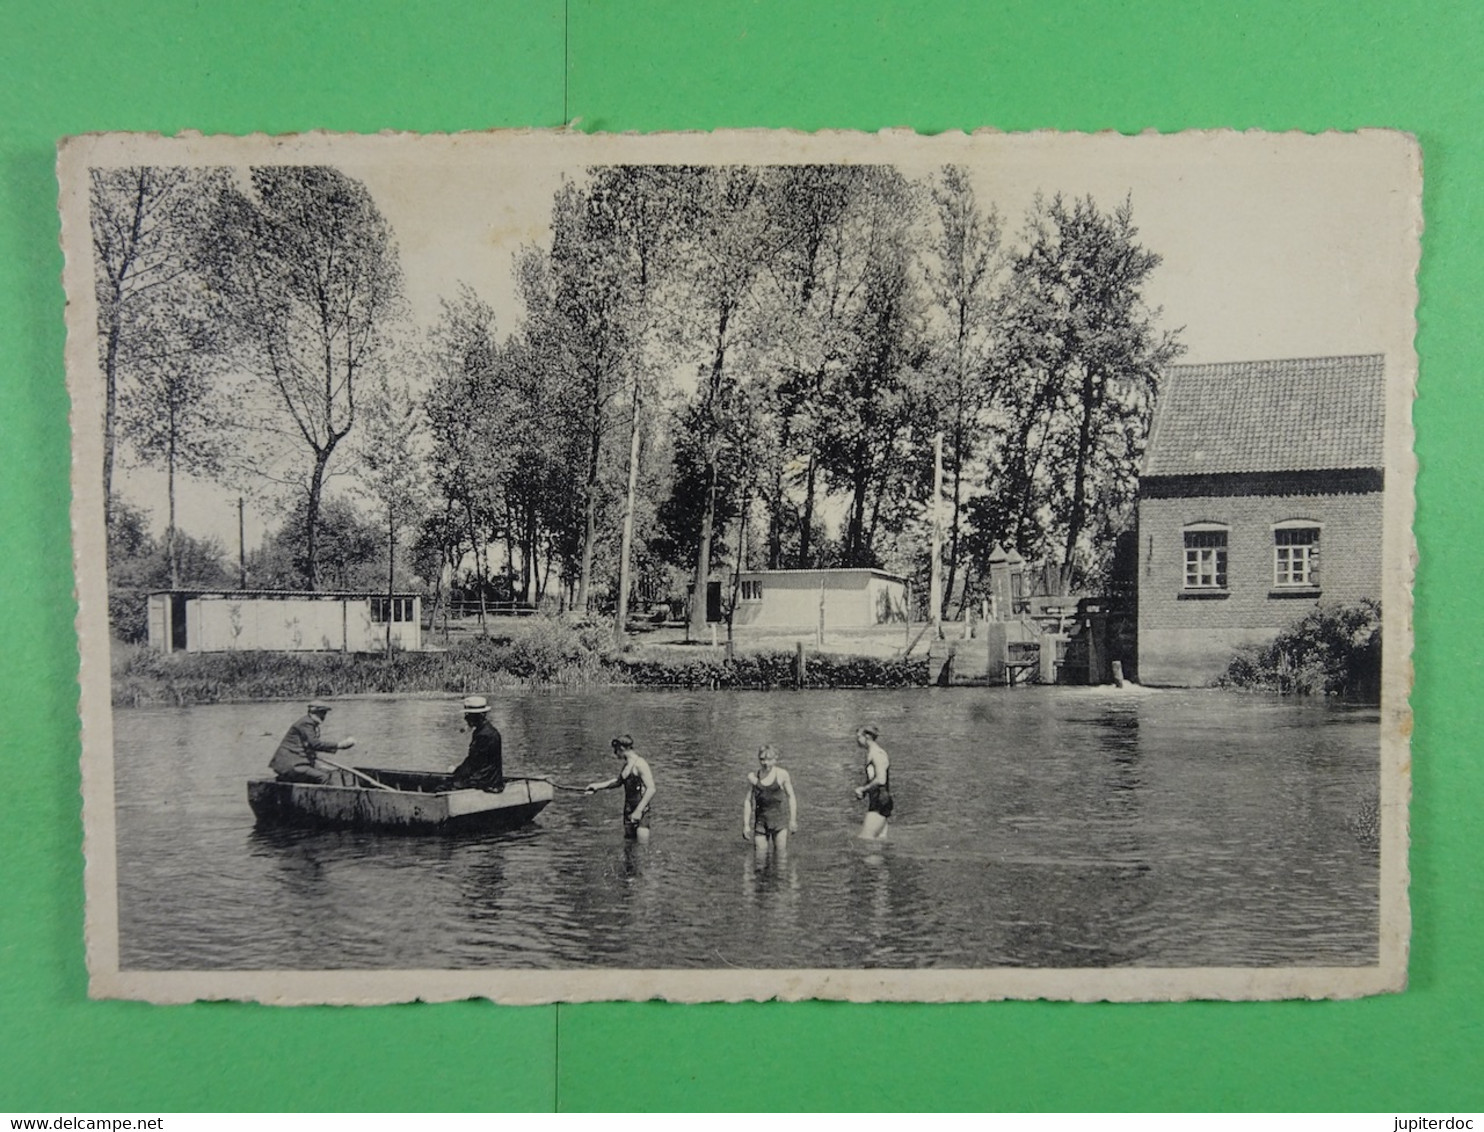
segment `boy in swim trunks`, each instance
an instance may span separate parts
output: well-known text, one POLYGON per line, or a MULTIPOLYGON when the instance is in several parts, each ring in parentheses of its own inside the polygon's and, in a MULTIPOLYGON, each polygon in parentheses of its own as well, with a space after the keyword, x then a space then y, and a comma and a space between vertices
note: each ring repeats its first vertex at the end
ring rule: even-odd
POLYGON ((624 764, 615 777, 586 785, 587 794, 622 786, 624 790, 623 822, 625 839, 647 844, 649 839, 652 802, 656 789, 648 762, 636 753, 632 737, 626 734, 616 737, 612 742, 613 755, 624 759, 624 764))

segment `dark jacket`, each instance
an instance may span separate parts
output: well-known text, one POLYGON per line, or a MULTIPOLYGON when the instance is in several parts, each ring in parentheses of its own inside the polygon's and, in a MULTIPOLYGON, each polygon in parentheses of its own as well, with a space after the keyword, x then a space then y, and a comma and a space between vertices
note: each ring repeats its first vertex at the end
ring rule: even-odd
POLYGON ((468 755, 453 773, 454 786, 476 788, 494 792, 502 791, 504 784, 501 734, 486 718, 475 729, 471 735, 468 755))
POLYGON ((311 713, 294 723, 285 735, 270 762, 270 769, 279 775, 285 774, 297 765, 314 763, 314 752, 332 752, 339 749, 338 743, 320 739, 320 719, 311 713))

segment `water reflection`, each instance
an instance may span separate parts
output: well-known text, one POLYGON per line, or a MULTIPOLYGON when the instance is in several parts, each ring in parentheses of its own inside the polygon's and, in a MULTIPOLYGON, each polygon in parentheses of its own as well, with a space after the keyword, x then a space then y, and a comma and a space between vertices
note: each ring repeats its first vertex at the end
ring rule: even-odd
MULTIPOLYGON (((623 840, 616 795, 560 795, 532 827, 462 840, 253 828, 243 784, 264 767, 292 706, 256 705, 116 712, 121 959, 130 968, 521 967, 822 967, 1361 964, 1375 961, 1378 924, 1376 849, 1369 826, 1378 780, 1378 719, 1374 711, 1207 693, 1120 693, 1087 688, 762 694, 606 691, 576 695, 528 694, 495 701, 510 773, 533 772, 575 784, 611 773, 608 737, 629 730, 653 765, 659 791, 649 846, 623 840), (735 828, 746 776, 762 743, 778 746, 798 791, 800 831, 783 855, 761 861, 735 828), (854 727, 863 719, 881 722, 897 806, 888 842, 860 843, 854 727)), ((423 770, 447 767, 465 741, 442 700, 374 700, 339 704, 337 725, 363 737, 358 762, 423 770)))

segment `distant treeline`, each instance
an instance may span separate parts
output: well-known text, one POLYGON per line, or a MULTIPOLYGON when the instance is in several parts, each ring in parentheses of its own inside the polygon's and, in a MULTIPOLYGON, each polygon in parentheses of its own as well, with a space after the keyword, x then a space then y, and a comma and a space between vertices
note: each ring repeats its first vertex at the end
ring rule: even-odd
POLYGON ((605 610, 669 598, 734 567, 879 566, 924 577, 937 436, 944 466, 944 595, 973 596, 995 543, 1060 564, 1068 580, 1097 582, 1127 516, 1161 371, 1183 348, 1142 296, 1161 258, 1138 243, 1131 203, 1038 197, 1015 235, 957 166, 913 182, 892 166, 595 167, 564 184, 552 202, 550 242, 524 248, 514 266, 524 316, 503 328, 485 299, 452 281, 435 326, 412 324, 394 234, 364 184, 332 167, 267 166, 246 170, 145 167, 93 171, 92 212, 105 414, 104 492, 110 525, 133 522, 112 489, 120 449, 166 473, 168 515, 154 573, 170 586, 199 582, 175 512, 179 476, 212 479, 280 499, 282 520, 252 562, 194 562, 195 568, 249 573, 249 585, 367 589, 461 577, 471 593, 605 610), (334 472, 348 474, 349 493, 326 493, 334 472))

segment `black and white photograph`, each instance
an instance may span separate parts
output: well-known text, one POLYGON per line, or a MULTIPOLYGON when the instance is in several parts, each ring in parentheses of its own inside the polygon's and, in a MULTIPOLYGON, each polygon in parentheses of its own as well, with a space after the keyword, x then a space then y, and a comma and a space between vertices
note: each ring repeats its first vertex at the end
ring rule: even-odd
POLYGON ((1315 999, 1401 991, 1406 987, 1415 325, 1422 169, 1415 140, 1401 133, 974 134, 737 132, 593 136, 570 130, 448 135, 67 138, 59 152, 73 438, 73 530, 79 613, 88 957, 92 995, 166 1002, 368 1003, 485 997, 505 1004, 593 1000, 1315 999))

